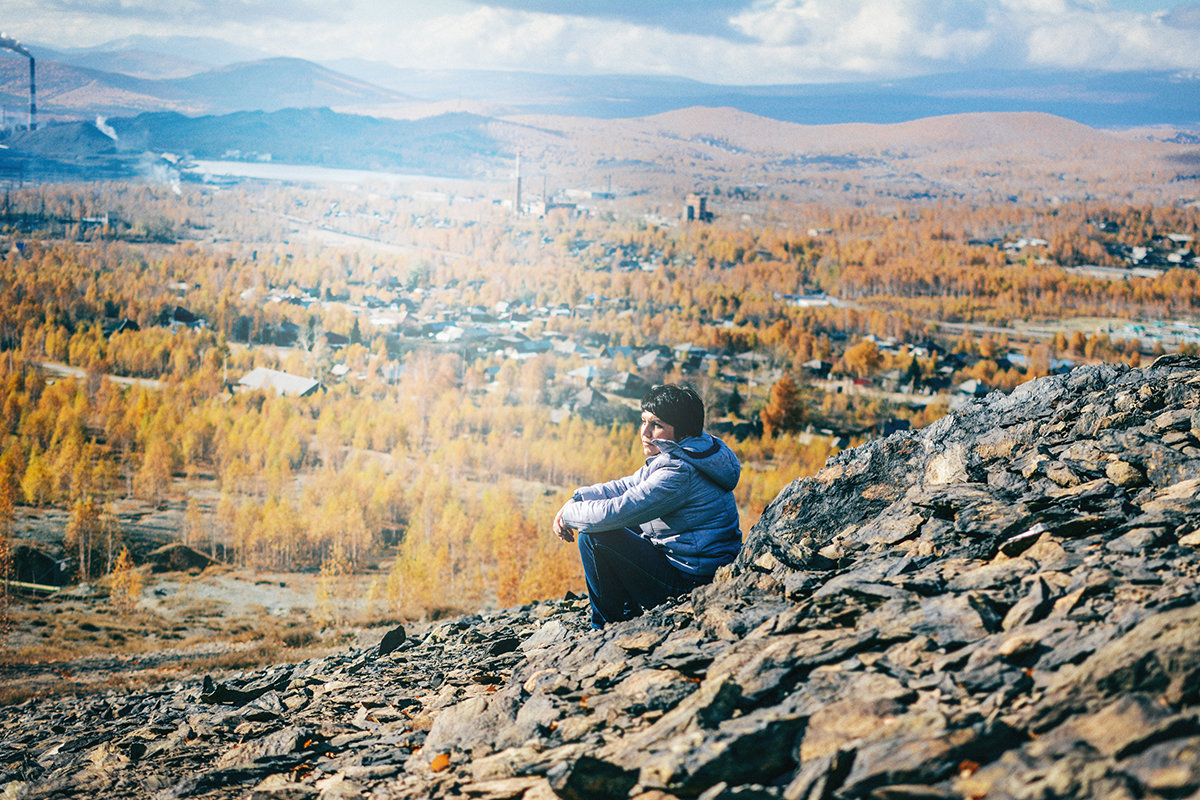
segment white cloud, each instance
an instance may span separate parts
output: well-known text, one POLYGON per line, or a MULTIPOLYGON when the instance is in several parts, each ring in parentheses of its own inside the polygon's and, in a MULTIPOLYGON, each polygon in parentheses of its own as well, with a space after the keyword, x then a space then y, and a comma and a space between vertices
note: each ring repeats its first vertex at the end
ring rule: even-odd
MULTIPOLYGON (((313 58, 336 54, 380 60, 408 67, 506 69, 559 72, 680 75, 714 83, 753 84, 899 77, 954 70, 1031 67, 1200 69, 1200 50, 1194 42, 1200 11, 1196 2, 1154 12, 1115 9, 1112 0, 743 0, 721 0, 688 24, 666 24, 673 5, 687 15, 690 3, 657 2, 655 13, 640 21, 629 0, 597 0, 587 15, 531 10, 520 0, 493 0, 504 7, 488 5, 489 0, 340 0, 334 3, 307 0, 282 6, 263 0, 183 0, 173 4, 148 0, 6 0, 6 26, 16 38, 63 45, 92 44, 133 33, 208 35, 282 54, 313 58)), ((567 4, 538 0, 534 7, 549 9, 567 4)))
POLYGON ((1200 65, 1200 50, 1189 39, 1195 32, 1181 29, 1195 17, 1185 9, 1162 15, 1115 10, 1102 0, 807 0, 761 0, 731 21, 738 30, 767 46, 787 70, 850 77, 884 77, 963 69, 1042 67, 1082 67, 1109 70, 1152 68, 1194 68, 1200 65))

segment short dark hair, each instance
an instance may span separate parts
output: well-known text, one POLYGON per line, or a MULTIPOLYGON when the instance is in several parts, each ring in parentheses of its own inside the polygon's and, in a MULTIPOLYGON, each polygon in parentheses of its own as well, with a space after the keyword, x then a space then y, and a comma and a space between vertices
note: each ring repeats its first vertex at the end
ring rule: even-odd
POLYGON ((667 384, 653 386, 641 400, 641 410, 649 412, 674 427, 677 440, 698 435, 703 431, 705 413, 704 402, 692 386, 667 384))

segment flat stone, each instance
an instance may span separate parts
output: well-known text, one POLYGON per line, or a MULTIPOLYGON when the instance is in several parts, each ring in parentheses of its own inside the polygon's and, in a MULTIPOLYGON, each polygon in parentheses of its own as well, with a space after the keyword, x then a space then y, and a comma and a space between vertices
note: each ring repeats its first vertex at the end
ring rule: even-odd
POLYGON ((710 735, 703 735, 697 730, 684 731, 669 739, 659 742, 642 764, 638 779, 643 786, 661 788, 685 796, 693 796, 723 780, 732 784, 755 783, 771 783, 795 769, 794 751, 796 738, 804 727, 804 715, 773 709, 765 709, 742 717, 725 721, 710 735))
POLYGON ((1177 698, 1194 695, 1196 678, 1200 673, 1200 648, 1196 647, 1196 630, 1200 629, 1200 604, 1154 614, 1143 620, 1128 632, 1097 650, 1074 670, 1065 674, 1047 692, 1033 723, 1034 731, 1050 727, 1073 712, 1094 711, 1110 703, 1119 694, 1129 692, 1154 692, 1177 698))
POLYGON ((1187 431, 1194 427, 1193 422, 1194 410, 1183 408, 1185 409, 1174 409, 1161 413, 1153 418, 1153 426, 1160 431, 1168 431, 1172 430, 1187 431))
POLYGON ((1074 471, 1068 466, 1059 461, 1055 461, 1048 464, 1044 467, 1044 472, 1047 478, 1062 487, 1074 487, 1083 483, 1083 479, 1074 471))
POLYGON ((1154 796, 1169 797, 1193 797, 1200 786, 1200 737, 1191 737, 1184 739, 1166 742, 1157 745, 1122 763, 1121 768, 1139 781, 1142 787, 1154 796))
POLYGON ((628 794, 637 782, 638 775, 636 770, 627 770, 607 761, 586 755, 551 769, 547 776, 550 786, 557 795, 565 800, 588 800, 599 797, 622 797, 628 794))
POLYGON ((1140 466, 1124 460, 1117 459, 1107 464, 1105 468, 1105 474, 1115 485, 1125 488, 1134 488, 1146 485, 1148 481, 1144 469, 1140 466))
POLYGON ((656 631, 642 631, 632 635, 619 637, 613 640, 613 644, 630 653, 647 653, 663 641, 666 635, 664 631, 658 630, 656 631))
POLYGON ((962 761, 973 756, 984 757, 1002 738, 984 734, 978 727, 951 727, 940 714, 919 713, 897 719, 892 724, 882 726, 864 741, 856 743, 853 763, 839 792, 849 797, 861 797, 879 786, 898 784, 935 784, 951 776, 962 761))
POLYGON ((849 687, 852 695, 825 705, 813 713, 808 722, 800 746, 800 759, 802 763, 831 756, 854 741, 868 736, 907 712, 909 701, 916 695, 893 678, 876 674, 868 681, 864 678, 849 687), (880 694, 873 694, 871 690, 878 690, 880 694))

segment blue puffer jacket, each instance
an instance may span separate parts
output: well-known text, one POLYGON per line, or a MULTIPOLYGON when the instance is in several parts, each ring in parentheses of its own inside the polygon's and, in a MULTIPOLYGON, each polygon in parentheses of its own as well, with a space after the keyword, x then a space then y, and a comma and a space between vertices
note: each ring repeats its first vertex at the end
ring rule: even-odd
POLYGON ((732 492, 740 479, 740 460, 721 440, 705 432, 678 442, 654 440, 660 451, 631 476, 578 489, 562 513, 563 524, 582 533, 593 533, 624 528, 638 529, 679 569, 695 576, 711 576, 718 568, 733 561, 742 547, 738 512, 732 492))

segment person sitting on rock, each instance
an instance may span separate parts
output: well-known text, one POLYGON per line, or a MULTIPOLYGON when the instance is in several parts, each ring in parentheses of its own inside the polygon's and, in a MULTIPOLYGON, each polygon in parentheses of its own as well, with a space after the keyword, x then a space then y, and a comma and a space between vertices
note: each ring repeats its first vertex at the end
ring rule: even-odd
POLYGON ((641 401, 640 439, 647 463, 630 476, 577 489, 553 520, 553 531, 562 541, 572 542, 576 533, 590 601, 592 628, 603 628, 606 623, 630 619, 648 609, 711 581, 716 569, 733 561, 742 547, 738 512, 732 492, 740 479, 741 465, 736 455, 719 439, 703 431, 705 408, 697 392, 689 386, 663 385, 653 387, 641 401))

